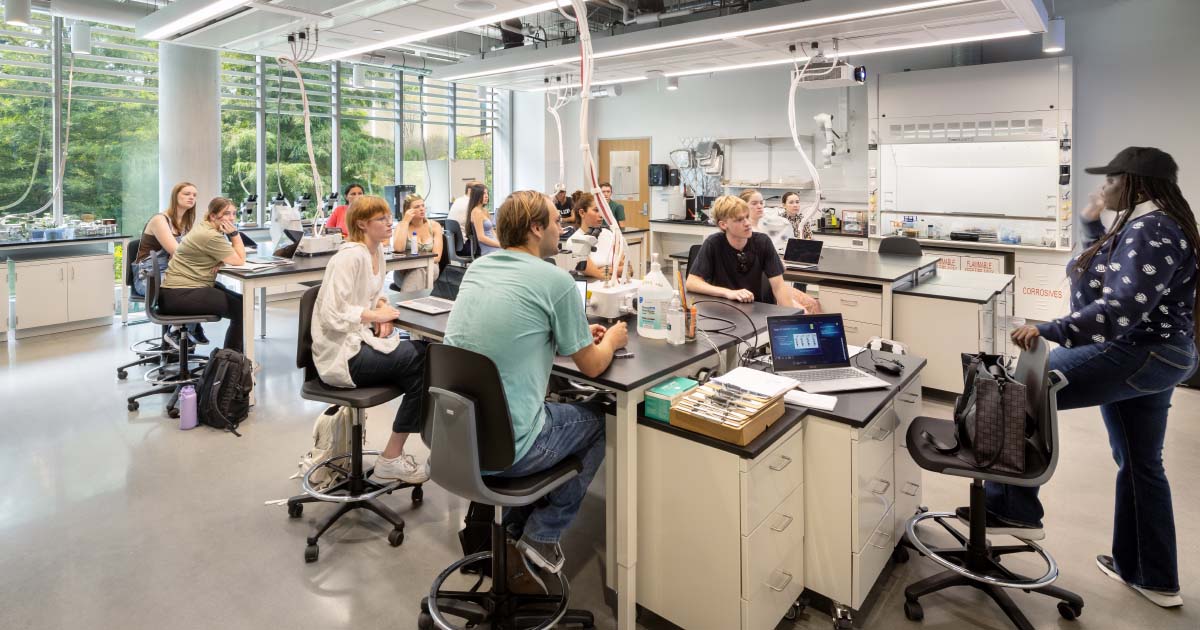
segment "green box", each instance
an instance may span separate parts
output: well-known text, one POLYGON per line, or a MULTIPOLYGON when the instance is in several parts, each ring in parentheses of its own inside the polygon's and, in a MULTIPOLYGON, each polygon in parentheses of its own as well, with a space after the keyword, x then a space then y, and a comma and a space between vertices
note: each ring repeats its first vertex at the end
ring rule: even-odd
POLYGON ((697 381, 683 377, 674 377, 661 382, 648 390, 645 395, 644 400, 645 416, 663 422, 669 422, 669 415, 670 407, 678 400, 689 393, 698 385, 697 381))

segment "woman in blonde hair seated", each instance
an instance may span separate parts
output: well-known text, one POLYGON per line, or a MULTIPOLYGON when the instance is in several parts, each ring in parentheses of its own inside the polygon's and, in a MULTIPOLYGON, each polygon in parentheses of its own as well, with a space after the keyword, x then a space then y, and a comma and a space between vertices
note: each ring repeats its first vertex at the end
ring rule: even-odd
POLYGON ((327 265, 315 306, 311 325, 313 361, 322 382, 333 387, 399 386, 404 393, 387 446, 375 463, 373 477, 382 481, 399 480, 410 483, 421 483, 428 479, 427 467, 403 451, 409 434, 420 432, 425 343, 401 340, 394 333, 394 322, 399 314, 389 303, 385 294, 386 276, 383 245, 392 235, 392 216, 387 202, 380 197, 362 196, 351 204, 346 214, 347 242, 342 244, 327 265))
MULTIPOLYGON (((395 231, 392 242, 394 251, 400 253, 406 253, 410 251, 409 241, 415 233, 419 253, 431 253, 435 255, 435 260, 440 261, 444 246, 443 230, 441 225, 427 218, 425 201, 420 195, 406 195, 403 206, 403 215, 395 231)), ((416 269, 394 271, 393 282, 403 291, 411 291, 427 289, 437 277, 439 268, 435 266, 431 272, 428 267, 416 269), (432 273, 434 278, 426 277, 432 273)))

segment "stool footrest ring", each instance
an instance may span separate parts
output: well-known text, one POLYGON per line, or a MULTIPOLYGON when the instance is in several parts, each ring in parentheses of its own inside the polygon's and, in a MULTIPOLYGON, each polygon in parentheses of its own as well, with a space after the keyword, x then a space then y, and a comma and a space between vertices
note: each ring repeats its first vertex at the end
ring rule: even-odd
MULTIPOLYGON (((346 503, 369 500, 391 492, 400 487, 403 481, 396 481, 385 484, 371 483, 382 486, 373 491, 357 495, 340 495, 328 494, 314 488, 311 481, 311 476, 321 468, 331 467, 334 462, 351 458, 349 453, 328 458, 316 464, 305 473, 302 479, 302 489, 306 494, 322 501, 338 503, 346 503)), ((362 455, 380 455, 380 450, 362 451, 362 455)))
POLYGON ((912 516, 906 523, 905 531, 908 542, 923 555, 930 558, 943 567, 975 581, 1006 588, 1033 590, 1050 585, 1058 578, 1057 564, 1049 554, 1037 544, 1030 541, 1021 541, 1029 547, 1030 552, 1037 553, 1047 565, 1047 572, 1039 578, 1020 580, 1003 579, 973 571, 944 558, 920 540, 916 533, 916 527, 923 520, 934 519, 945 527, 949 527, 940 519, 958 519, 953 512, 927 512, 912 516))
MULTIPOLYGON (((486 551, 467 556, 450 565, 440 573, 433 583, 427 600, 428 612, 438 630, 460 630, 445 619, 438 607, 438 600, 442 585, 450 576, 458 572, 460 568, 492 557, 492 551, 486 551)), ((561 595, 557 595, 558 605, 554 612, 542 623, 532 630, 547 630, 553 627, 564 617, 568 610, 569 590, 569 585, 565 576, 561 572, 557 574, 562 591, 561 595)), ((502 579, 494 576, 493 579, 502 579)))

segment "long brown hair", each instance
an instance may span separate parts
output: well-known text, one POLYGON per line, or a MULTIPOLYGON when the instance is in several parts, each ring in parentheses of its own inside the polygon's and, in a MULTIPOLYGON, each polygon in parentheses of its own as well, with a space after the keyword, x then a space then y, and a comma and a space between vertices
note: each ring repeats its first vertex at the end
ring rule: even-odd
POLYGON ((182 189, 189 186, 198 189, 194 184, 185 181, 175 185, 171 191, 169 205, 166 211, 168 222, 169 220, 175 233, 182 234, 191 229, 195 219, 195 203, 191 208, 184 212, 183 216, 177 219, 177 213, 179 209, 178 196, 182 189))
MULTIPOLYGON (((1152 201, 1169 217, 1180 225, 1192 249, 1193 261, 1200 265, 1200 232, 1195 215, 1176 182, 1162 178, 1123 174, 1124 181, 1117 206, 1114 210, 1125 211, 1106 233, 1079 256, 1074 267, 1072 275, 1077 277, 1090 266, 1093 259, 1105 245, 1120 235, 1132 216, 1134 206, 1147 200, 1152 201)), ((1193 310, 1195 333, 1200 336, 1200 271, 1194 275, 1195 304, 1193 310)), ((1113 254, 1109 251, 1109 261, 1113 254)))
POLYGON ((223 197, 215 197, 209 202, 205 216, 205 220, 211 220, 213 216, 218 214, 223 211, 226 207, 232 206, 237 207, 231 199, 223 197))
POLYGON ((588 209, 597 202, 594 194, 585 192, 577 192, 573 199, 572 223, 577 227, 581 229, 584 227, 582 214, 588 209))

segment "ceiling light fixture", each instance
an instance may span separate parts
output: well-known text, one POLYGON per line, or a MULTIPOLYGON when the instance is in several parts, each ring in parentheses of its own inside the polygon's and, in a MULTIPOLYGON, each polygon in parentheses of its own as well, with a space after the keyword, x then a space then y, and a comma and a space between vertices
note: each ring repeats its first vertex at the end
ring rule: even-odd
POLYGON ((494 3, 483 0, 461 0, 454 3, 454 8, 459 10, 471 12, 482 12, 494 10, 496 6, 494 3))
MULTIPOLYGON (((217 0, 151 31, 140 37, 145 39, 160 40, 180 32, 186 29, 246 4, 250 0, 217 0)), ((175 5, 169 5, 159 11, 168 10, 175 5)))
POLYGON ((92 47, 91 28, 89 23, 77 20, 72 25, 70 34, 71 50, 72 54, 87 55, 92 55, 92 47))
POLYGON ((667 79, 666 90, 671 91, 675 91, 679 89, 679 81, 678 77, 671 77, 667 79))
POLYGON ((1047 25, 1047 29, 1043 34, 1043 52, 1048 53, 1057 53, 1065 51, 1065 18, 1061 17, 1056 17, 1048 21, 1047 25))
MULTIPOLYGON (((649 77, 641 76, 632 76, 623 78, 613 79, 602 81, 595 81, 590 84, 594 87, 630 83, 647 80, 649 77)), ((566 84, 546 86, 533 89, 528 91, 534 93, 560 89, 569 89, 582 87, 579 82, 566 84)))
POLYGON ((14 25, 29 26, 31 19, 31 0, 5 0, 4 5, 4 22, 14 25))
POLYGON ((354 49, 332 52, 314 57, 313 62, 324 62, 365 53, 382 48, 389 48, 422 41, 468 29, 513 19, 537 13, 556 10, 560 6, 569 6, 571 0, 552 0, 534 5, 527 5, 520 8, 463 23, 415 33, 397 38, 365 45, 354 49))
MULTIPOLYGON (((751 36, 882 16, 936 8, 968 2, 973 0, 929 0, 924 1, 793 22, 781 23, 765 26, 661 42, 607 51, 596 52, 593 56, 597 60, 658 50, 751 36)), ((577 61, 578 56, 572 56, 516 66, 444 77, 442 80, 452 81, 570 63, 577 61)))

